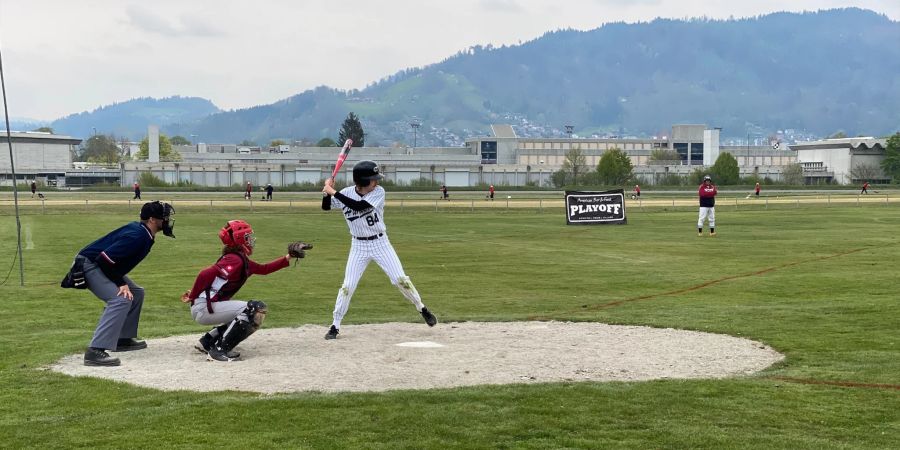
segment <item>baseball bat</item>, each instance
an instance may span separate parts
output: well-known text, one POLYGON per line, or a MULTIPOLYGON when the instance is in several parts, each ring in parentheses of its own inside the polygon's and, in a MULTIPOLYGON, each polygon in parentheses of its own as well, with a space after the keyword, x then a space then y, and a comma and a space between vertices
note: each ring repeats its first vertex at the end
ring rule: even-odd
POLYGON ((347 157, 349 153, 353 143, 352 139, 347 138, 345 142, 337 159, 331 178, 334 179, 336 175, 342 166, 347 157))

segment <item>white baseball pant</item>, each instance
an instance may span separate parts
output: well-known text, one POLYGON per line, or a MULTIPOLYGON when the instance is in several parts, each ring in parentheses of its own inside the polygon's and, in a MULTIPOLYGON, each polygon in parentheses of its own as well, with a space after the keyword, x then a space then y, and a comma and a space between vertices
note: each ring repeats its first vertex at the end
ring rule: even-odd
POLYGON ((352 238, 351 247, 345 271, 345 278, 337 296, 333 317, 333 325, 339 329, 342 319, 346 314, 353 294, 359 282, 369 263, 374 260, 388 276, 392 284, 398 288, 404 297, 410 301, 420 312, 424 306, 419 294, 408 277, 404 273, 401 262, 386 235, 381 238, 369 241, 352 238))
POLYGON ((700 207, 699 211, 698 228, 703 228, 704 221, 708 216, 709 226, 711 228, 715 228, 715 207, 700 207))

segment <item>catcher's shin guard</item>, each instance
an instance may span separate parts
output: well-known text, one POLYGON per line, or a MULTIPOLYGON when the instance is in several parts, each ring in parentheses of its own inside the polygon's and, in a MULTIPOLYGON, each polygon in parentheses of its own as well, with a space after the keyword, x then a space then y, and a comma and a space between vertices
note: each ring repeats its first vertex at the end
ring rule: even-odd
POLYGON ((220 349, 225 352, 232 350, 241 342, 258 330, 261 326, 267 313, 267 308, 266 304, 260 301, 249 301, 244 311, 240 314, 231 322, 221 338, 220 349))

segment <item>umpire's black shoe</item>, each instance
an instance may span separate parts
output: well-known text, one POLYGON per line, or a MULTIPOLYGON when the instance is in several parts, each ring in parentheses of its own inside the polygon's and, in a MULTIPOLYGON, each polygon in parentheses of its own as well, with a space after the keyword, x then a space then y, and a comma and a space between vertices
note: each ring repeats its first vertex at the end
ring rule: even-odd
POLYGON ((428 326, 432 327, 436 325, 437 324, 437 320, 435 316, 425 307, 423 307, 421 311, 421 314, 428 326))
POLYGON ((326 341, 327 340, 336 339, 339 333, 338 329, 333 325, 332 325, 329 330, 325 336, 326 341))
POLYGON ((84 355, 84 365, 89 366, 119 366, 121 363, 119 359, 112 357, 103 349, 89 347, 84 355))
POLYGON ((147 348, 147 342, 133 338, 124 338, 117 341, 117 346, 114 352, 121 352, 139 350, 147 348))

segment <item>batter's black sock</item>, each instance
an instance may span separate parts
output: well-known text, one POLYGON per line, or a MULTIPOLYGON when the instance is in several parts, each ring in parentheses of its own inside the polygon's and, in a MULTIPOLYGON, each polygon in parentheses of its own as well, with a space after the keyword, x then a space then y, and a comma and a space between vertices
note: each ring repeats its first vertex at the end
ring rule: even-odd
POLYGON ((710 233, 713 234, 715 233, 715 228, 713 227, 710 228, 710 233))
POLYGON ((702 233, 703 232, 703 228, 701 227, 698 228, 698 233, 702 233))

